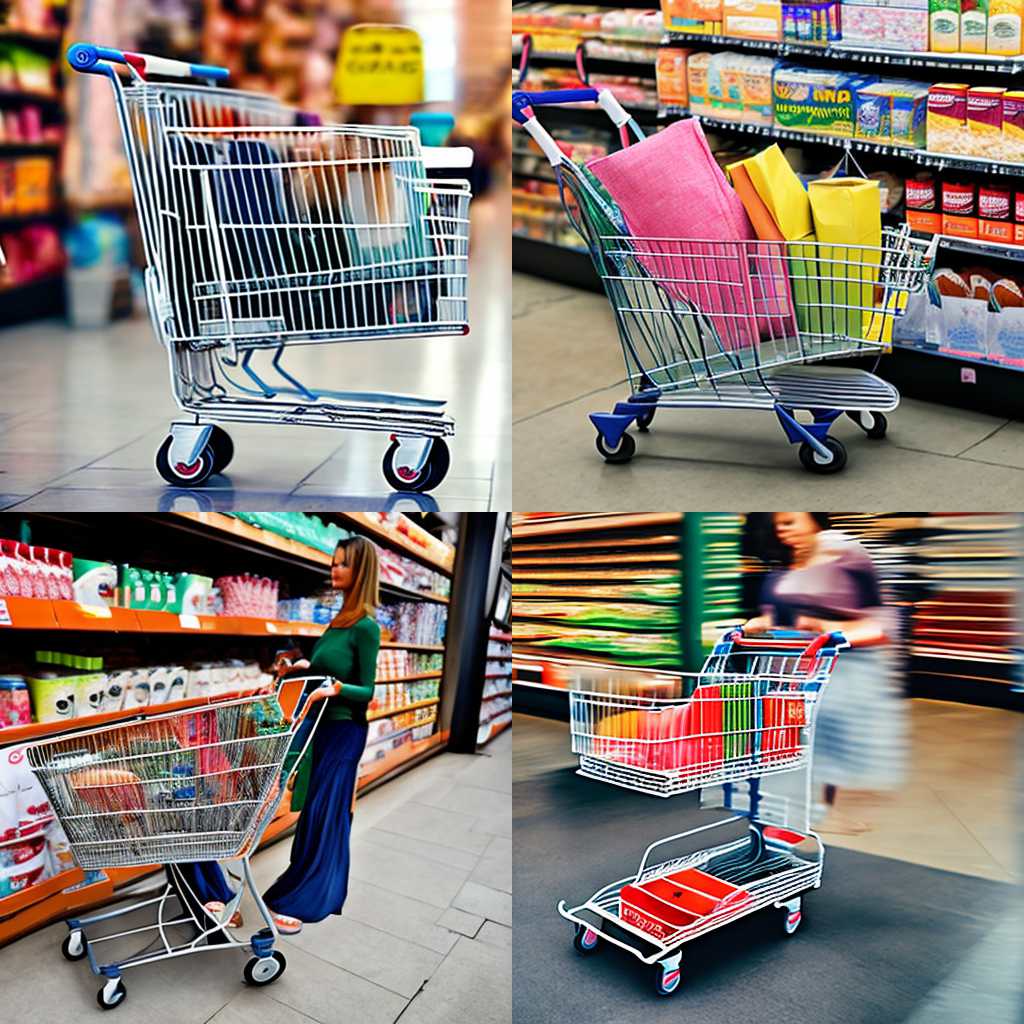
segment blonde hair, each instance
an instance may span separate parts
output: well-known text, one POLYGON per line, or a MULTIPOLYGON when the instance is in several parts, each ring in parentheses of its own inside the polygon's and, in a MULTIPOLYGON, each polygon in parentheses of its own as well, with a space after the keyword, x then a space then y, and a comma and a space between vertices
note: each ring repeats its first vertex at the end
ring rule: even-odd
POLYGON ((379 562, 375 546, 364 537, 353 537, 339 542, 334 553, 335 558, 341 549, 349 552, 349 561, 352 571, 352 584, 345 597, 344 606, 331 622, 332 627, 351 627, 365 616, 374 618, 379 602, 379 562))

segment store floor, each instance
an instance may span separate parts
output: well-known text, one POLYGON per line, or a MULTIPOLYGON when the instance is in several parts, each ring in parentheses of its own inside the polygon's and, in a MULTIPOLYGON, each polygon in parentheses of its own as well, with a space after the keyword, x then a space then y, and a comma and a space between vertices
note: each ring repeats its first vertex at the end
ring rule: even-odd
POLYGON ((100 331, 73 331, 62 321, 42 321, 0 331, 0 508, 60 510, 173 510, 387 508, 482 510, 511 507, 508 411, 510 356, 508 349, 509 209, 507 194, 500 192, 472 203, 470 335, 463 337, 294 348, 282 362, 295 376, 323 387, 351 390, 386 390, 448 398, 456 425, 450 473, 429 498, 402 498, 391 493, 379 467, 388 443, 387 434, 346 432, 312 427, 227 424, 237 452, 228 471, 195 490, 168 488, 155 472, 154 456, 177 412, 170 391, 167 362, 144 315, 100 331))
POLYGON ((1024 423, 907 399, 889 417, 889 437, 883 442, 871 441, 845 416, 833 432, 849 449, 847 469, 834 476, 812 476, 800 467, 795 446, 790 446, 771 412, 702 409, 660 412, 649 434, 638 435, 637 454, 628 465, 606 465, 596 451, 588 412, 609 412, 616 401, 627 397, 621 351, 607 299, 602 295, 572 289, 523 274, 513 274, 513 480, 517 508, 686 510, 738 507, 756 493, 763 508, 776 508, 812 497, 817 509, 858 508, 868 494, 877 507, 913 507, 921 495, 939 495, 949 510, 1008 508, 1024 491, 1024 423))
MULTIPOLYGON (((245 988, 240 977, 246 956, 237 950, 209 952, 126 971, 126 1002, 114 1012, 119 1024, 393 1024, 508 1024, 511 1018, 511 736, 508 730, 476 755, 442 754, 358 800, 354 825, 350 890, 343 916, 330 918, 280 942, 288 961, 284 976, 266 988, 245 988)), ((52 1022, 90 1019, 100 1013, 94 1001, 99 982, 84 963, 66 963, 58 950, 66 928, 58 923, 0 950, 6 1004, 30 1014, 32 1020, 52 1022)), ((287 864, 290 843, 286 839, 255 856, 253 863, 258 883, 265 888, 287 864)), ((247 923, 257 920, 256 908, 246 900, 242 906, 247 923)))
POLYGON ((914 700, 911 704, 911 767, 905 788, 883 798, 860 798, 854 814, 874 827, 857 838, 823 834, 827 854, 821 888, 806 897, 800 931, 786 940, 777 916, 760 912, 683 947, 683 987, 672 999, 659 1000, 641 962, 611 947, 584 959, 572 951, 572 928, 554 910, 559 899, 581 902, 599 887, 633 873, 647 843, 723 817, 722 812, 698 811, 694 793, 663 801, 577 777, 565 723, 516 714, 513 768, 516 859, 514 980, 517 1024, 576 1018, 583 1006, 590 1021, 699 1019, 702 1023, 793 1019, 862 1024, 961 1024, 966 1020, 1018 1024, 1024 1005, 1024 916, 1020 887, 1012 884, 1021 849, 1018 773, 1024 748, 1024 721, 1013 713, 914 700))

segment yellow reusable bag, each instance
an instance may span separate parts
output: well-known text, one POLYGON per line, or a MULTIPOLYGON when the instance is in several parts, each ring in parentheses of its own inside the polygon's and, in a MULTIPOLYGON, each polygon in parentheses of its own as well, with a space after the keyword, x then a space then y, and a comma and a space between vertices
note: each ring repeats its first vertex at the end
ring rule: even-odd
MULTIPOLYGON (((756 228, 757 224, 741 185, 741 180, 744 174, 778 229, 778 236, 787 241, 814 241, 813 224, 808 195, 800 179, 792 169, 778 145, 772 144, 760 153, 730 165, 728 170, 756 228)), ((822 332, 822 308, 826 305, 821 299, 814 262, 815 247, 790 245, 788 249, 788 266, 798 327, 803 332, 819 336, 822 332)), ((759 232, 757 237, 766 238, 771 236, 759 232)))
POLYGON ((820 248, 822 279, 831 283, 835 333, 852 337, 879 340, 878 315, 874 308, 874 291, 880 260, 881 232, 881 207, 878 183, 872 180, 842 177, 811 182, 808 192, 818 242, 831 244, 820 248), (870 246, 870 251, 848 246, 870 246))

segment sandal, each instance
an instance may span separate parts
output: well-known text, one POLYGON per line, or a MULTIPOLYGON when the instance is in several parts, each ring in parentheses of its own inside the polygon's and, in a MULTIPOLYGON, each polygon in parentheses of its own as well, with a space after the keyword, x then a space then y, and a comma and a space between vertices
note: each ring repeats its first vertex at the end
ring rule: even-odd
MULTIPOLYGON (((225 903, 218 901, 211 901, 203 905, 208 914, 219 922, 222 915, 225 909, 225 903)), ((242 927, 244 923, 242 915, 240 910, 236 910, 226 925, 230 928, 238 928, 242 927)))
POLYGON ((296 918, 285 915, 272 914, 272 918, 275 926, 281 934, 296 934, 302 931, 303 926, 303 922, 296 918))

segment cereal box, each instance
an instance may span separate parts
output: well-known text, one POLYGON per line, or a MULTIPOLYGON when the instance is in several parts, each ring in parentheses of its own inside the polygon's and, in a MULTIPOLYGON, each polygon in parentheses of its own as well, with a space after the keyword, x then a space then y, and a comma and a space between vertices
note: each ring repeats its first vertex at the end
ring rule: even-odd
POLYGON ((967 102, 968 154, 984 157, 993 153, 1000 154, 1002 150, 1002 97, 1006 90, 1000 87, 971 87, 968 91, 967 102))
POLYGON ((967 97, 969 86, 965 84, 946 84, 941 83, 930 86, 927 101, 926 134, 928 150, 952 154, 963 154, 969 152, 969 141, 967 135, 967 97))

